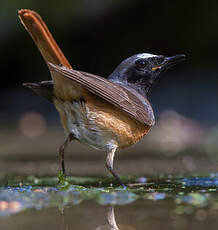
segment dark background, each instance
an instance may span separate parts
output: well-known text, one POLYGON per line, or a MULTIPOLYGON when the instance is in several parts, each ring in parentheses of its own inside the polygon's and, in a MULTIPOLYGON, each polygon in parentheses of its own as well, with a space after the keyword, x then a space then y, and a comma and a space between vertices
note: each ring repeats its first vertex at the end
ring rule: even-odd
MULTIPOLYGON (((218 93, 217 89, 218 81, 218 1, 212 0, 184 1, 132 0, 64 0, 60 1, 16 0, 0 1, 0 58, 1 62, 0 105, 0 152, 6 160, 10 154, 25 157, 31 152, 36 154, 40 151, 54 152, 63 140, 63 136, 57 113, 53 106, 27 89, 21 86, 22 82, 38 81, 50 79, 47 67, 32 40, 19 21, 17 14, 18 9, 28 8, 36 11, 42 16, 73 68, 107 77, 122 60, 134 54, 145 52, 167 55, 186 54, 187 60, 163 74, 161 79, 153 89, 150 97, 157 119, 157 125, 139 147, 140 152, 145 150, 145 143, 154 141, 159 153, 164 152, 166 156, 172 156, 174 152, 180 152, 191 145, 201 153, 207 153, 210 159, 218 161, 217 155, 218 147, 217 141, 218 135, 218 110, 217 103, 218 93), (33 132, 41 125, 44 131, 38 134, 33 132), (31 132, 26 133, 25 128, 31 132), (31 117, 33 112, 36 117, 31 117)), ((196 170, 190 165, 191 158, 184 158, 184 164, 188 170, 196 170)))

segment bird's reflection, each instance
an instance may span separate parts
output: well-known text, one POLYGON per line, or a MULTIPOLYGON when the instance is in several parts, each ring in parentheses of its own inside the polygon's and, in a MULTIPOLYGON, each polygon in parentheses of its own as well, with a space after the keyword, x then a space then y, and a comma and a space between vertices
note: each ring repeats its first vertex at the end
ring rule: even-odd
POLYGON ((115 215, 114 210, 114 208, 115 207, 111 206, 107 208, 106 219, 107 217, 108 224, 101 226, 98 227, 94 230, 135 230, 134 228, 128 225, 120 225, 116 223, 115 215))
POLYGON ((61 225, 60 230, 69 230, 69 227, 65 220, 65 208, 64 207, 60 207, 59 209, 61 216, 61 225))
MULTIPOLYGON (((136 229, 128 225, 121 225, 116 223, 115 215, 114 211, 114 207, 112 206, 108 207, 107 206, 106 217, 108 224, 100 226, 93 230, 136 230, 136 229)), ((61 208, 63 209, 60 209, 61 219, 61 226, 60 230, 68 230, 70 229, 68 225, 65 220, 65 208, 61 208)))

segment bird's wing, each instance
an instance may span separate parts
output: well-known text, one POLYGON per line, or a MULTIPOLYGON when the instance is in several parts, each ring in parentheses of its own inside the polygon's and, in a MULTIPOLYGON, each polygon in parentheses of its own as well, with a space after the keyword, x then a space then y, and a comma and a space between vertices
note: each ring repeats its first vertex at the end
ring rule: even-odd
POLYGON ((91 74, 69 69, 63 66, 59 66, 49 63, 50 71, 52 72, 56 72, 63 76, 71 80, 89 91, 102 98, 124 111, 140 122, 147 125, 152 126, 154 125, 155 121, 152 108, 150 104, 146 98, 139 95, 132 93, 129 89, 125 88, 120 85, 110 82, 103 78, 96 75, 91 74))

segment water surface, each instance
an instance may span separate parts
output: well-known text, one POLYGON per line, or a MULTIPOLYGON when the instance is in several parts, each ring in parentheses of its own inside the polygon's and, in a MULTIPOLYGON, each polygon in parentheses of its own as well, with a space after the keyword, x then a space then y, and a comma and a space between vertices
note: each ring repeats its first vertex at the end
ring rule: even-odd
POLYGON ((218 195, 217 191, 218 179, 218 175, 214 174, 207 174, 209 175, 199 176, 193 175, 189 177, 175 176, 164 176, 157 178, 150 178, 144 177, 131 179, 132 183, 132 187, 125 189, 115 186, 111 187, 111 178, 68 178, 66 184, 59 186, 57 178, 49 177, 12 177, 2 180, 2 186, 0 190, 0 217, 1 229, 15 230, 52 229, 85 229, 101 230, 106 229, 121 229, 130 230, 135 229, 139 230, 143 229, 203 229, 217 229, 218 225, 218 195), (142 185, 134 186, 137 183, 142 183, 142 185))

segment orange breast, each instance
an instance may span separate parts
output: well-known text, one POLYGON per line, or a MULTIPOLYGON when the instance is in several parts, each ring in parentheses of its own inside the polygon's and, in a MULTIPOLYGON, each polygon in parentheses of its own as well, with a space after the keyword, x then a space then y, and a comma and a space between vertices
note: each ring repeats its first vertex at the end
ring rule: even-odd
POLYGON ((115 140, 120 148, 125 148, 134 144, 140 140, 144 136, 148 133, 151 127, 143 124, 132 118, 126 113, 120 110, 120 109, 109 103, 92 94, 88 94, 84 97, 87 102, 87 106, 90 111, 95 114, 96 118, 95 121, 100 130, 108 132, 115 140))

